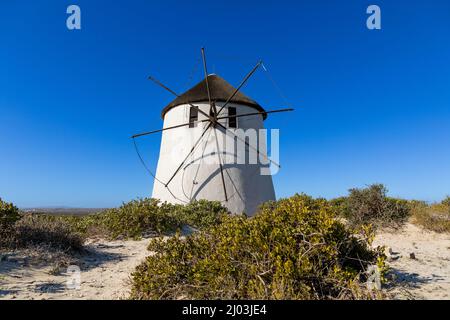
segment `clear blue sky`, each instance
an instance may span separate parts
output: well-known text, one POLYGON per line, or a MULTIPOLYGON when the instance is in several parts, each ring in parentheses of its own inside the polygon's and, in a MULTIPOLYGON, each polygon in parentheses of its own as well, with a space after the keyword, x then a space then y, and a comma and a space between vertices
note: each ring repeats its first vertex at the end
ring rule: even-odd
MULTIPOLYGON (((386 184, 394 196, 437 201, 450 193, 450 2, 446 1, 189 1, 107 1, 79 0, 30 1, 2 1, 0 7, 0 197, 24 207, 39 206, 60 206, 97 207, 114 206, 131 199, 151 195, 152 181, 140 164, 129 136, 134 133, 162 127, 160 111, 173 97, 145 79, 151 74, 169 84, 177 91, 182 91, 201 79, 201 69, 197 68, 191 83, 189 77, 198 62, 201 47, 206 46, 210 69, 236 85, 260 57, 264 60, 272 75, 296 109, 294 113, 270 116, 266 123, 267 128, 281 128, 281 172, 273 178, 278 197, 304 192, 316 196, 332 197, 345 194, 348 188, 379 182, 386 184), (82 9, 82 31, 69 31, 66 27, 66 7, 77 3, 82 9), (366 27, 366 7, 377 3, 382 9, 382 30, 369 31, 366 27)), ((267 108, 286 106, 261 69, 243 90, 267 108)), ((140 140, 147 164, 154 167, 158 156, 160 135, 140 140)))

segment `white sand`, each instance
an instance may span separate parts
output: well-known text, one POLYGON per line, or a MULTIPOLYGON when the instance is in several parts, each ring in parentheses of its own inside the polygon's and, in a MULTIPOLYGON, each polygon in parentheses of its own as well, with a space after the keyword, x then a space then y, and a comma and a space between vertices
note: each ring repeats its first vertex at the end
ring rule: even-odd
POLYGON ((395 278, 396 286, 388 290, 395 294, 395 297, 399 299, 450 299, 450 235, 426 231, 414 225, 408 223, 402 230, 394 232, 383 232, 376 237, 374 245, 384 245, 391 249, 389 265, 395 278), (410 255, 412 252, 416 259, 411 259, 410 255))
MULTIPOLYGON (((66 283, 69 278, 67 274, 53 275, 49 274, 51 267, 35 267, 24 265, 20 260, 8 259, 0 262, 0 299, 116 299, 127 298, 130 288, 130 274, 134 269, 149 253, 146 248, 149 242, 148 238, 140 241, 104 241, 92 242, 87 245, 94 253, 81 258, 81 288, 77 290, 67 288, 66 283)), ((395 232, 383 232, 376 237, 375 244, 388 246, 392 252, 389 264, 393 269, 393 273, 396 277, 396 287, 386 289, 400 299, 410 298, 417 299, 450 299, 450 235, 441 234, 425 231, 408 223, 403 230, 395 232), (410 259, 410 253, 414 253, 417 259, 410 259)))
POLYGON ((138 264, 150 253, 147 251, 148 239, 144 239, 140 241, 101 241, 88 244, 89 249, 95 253, 83 257, 79 266, 81 270, 80 279, 80 289, 69 289, 66 285, 68 280, 73 279, 69 274, 63 273, 57 276, 49 274, 51 267, 22 267, 20 261, 0 261, 0 299, 76 299, 80 300, 87 299, 115 299, 128 298, 130 287, 130 275, 138 264))

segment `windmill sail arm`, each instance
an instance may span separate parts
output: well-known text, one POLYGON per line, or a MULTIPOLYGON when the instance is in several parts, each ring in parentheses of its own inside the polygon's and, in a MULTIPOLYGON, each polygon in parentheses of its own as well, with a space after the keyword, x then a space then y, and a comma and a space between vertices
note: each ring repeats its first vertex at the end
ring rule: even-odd
POLYGON ((239 91, 242 87, 248 80, 258 68, 262 63, 261 59, 256 65, 245 77, 240 84, 235 90, 232 95, 228 98, 224 105, 220 108, 216 115, 217 117, 221 112, 228 104, 239 91))
MULTIPOLYGON (((191 123, 188 123, 190 122, 186 123, 169 127, 161 129, 145 132, 133 135, 131 138, 135 138, 160 132, 164 131, 181 127, 187 126, 191 123)), ((199 122, 204 122, 209 120, 202 120, 199 122)))
MULTIPOLYGON (((149 76, 148 79, 152 81, 164 89, 169 92, 173 95, 177 97, 180 97, 178 93, 171 89, 155 78, 151 76, 149 76)), ((204 112, 199 108, 199 112, 206 116, 209 120, 212 120, 212 117, 206 113, 204 112)), ((192 107, 199 107, 189 102, 188 103, 186 103, 192 107)), ((209 92, 209 87, 208 89, 208 94, 209 92)), ((202 122, 204 122, 203 120, 202 122)), ((158 132, 157 130, 156 132, 158 132)))
MULTIPOLYGON (((217 120, 242 117, 256 115, 261 115, 271 113, 276 113, 293 111, 294 109, 290 108, 289 109, 285 109, 273 110, 262 112, 257 112, 238 115, 218 117, 217 120)), ((157 130, 145 132, 133 135, 131 138, 135 138, 160 132, 177 128, 187 126, 191 123, 188 123, 190 122, 182 124, 173 126, 157 130)), ((207 119, 197 121, 199 122, 205 122, 210 121, 210 116, 203 111, 199 108, 198 111, 207 117, 209 118, 207 119)), ((228 129, 227 128, 223 126, 224 129, 228 129)))
POLYGON ((168 186, 173 179, 192 153, 200 142, 203 137, 211 126, 211 123, 209 123, 204 130, 201 135, 196 142, 192 147, 190 151, 185 158, 178 167, 175 171, 171 177, 165 185, 165 187, 169 187, 168 186))
POLYGON ((214 127, 214 133, 216 144, 216 148, 219 162, 219 166, 221 175, 223 189, 224 191, 225 201, 228 201, 228 197, 226 187, 223 171, 222 157, 221 156, 220 152, 219 143, 218 139, 217 134, 214 127))
MULTIPOLYGON (((204 48, 201 48, 201 52, 202 56, 204 70, 206 85, 206 86, 208 97, 210 108, 212 111, 213 107, 211 97, 211 93, 209 85, 208 75, 206 59, 205 52, 204 48)), ((216 113, 217 109, 216 111, 214 106, 214 110, 216 113)))
POLYGON ((151 76, 149 76, 148 79, 152 81, 167 91, 176 96, 179 97, 179 96, 176 92, 171 89, 155 78, 151 76))
POLYGON ((244 114, 229 116, 218 117, 217 120, 221 119, 234 118, 249 116, 256 115, 262 115, 272 113, 276 113, 294 111, 294 109, 290 108, 286 108, 288 109, 269 110, 269 111, 260 112, 256 112, 244 114))

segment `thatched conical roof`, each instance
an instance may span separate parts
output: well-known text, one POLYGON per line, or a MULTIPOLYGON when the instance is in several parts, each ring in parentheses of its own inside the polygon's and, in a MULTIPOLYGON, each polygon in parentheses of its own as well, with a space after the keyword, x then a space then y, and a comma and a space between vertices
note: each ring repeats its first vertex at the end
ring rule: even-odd
MULTIPOLYGON (((171 109, 179 105, 200 102, 208 102, 208 96, 206 84, 206 78, 193 87, 179 96, 165 107, 162 111, 162 118, 164 118, 165 114, 171 109)), ((211 94, 211 99, 215 101, 225 102, 232 95, 235 90, 235 88, 225 80, 219 76, 214 74, 208 75, 208 82, 211 94)), ((257 111, 264 112, 266 111, 255 101, 239 91, 230 102, 236 104, 240 104, 255 108, 257 111)), ((263 119, 266 119, 267 114, 263 114, 263 119)))

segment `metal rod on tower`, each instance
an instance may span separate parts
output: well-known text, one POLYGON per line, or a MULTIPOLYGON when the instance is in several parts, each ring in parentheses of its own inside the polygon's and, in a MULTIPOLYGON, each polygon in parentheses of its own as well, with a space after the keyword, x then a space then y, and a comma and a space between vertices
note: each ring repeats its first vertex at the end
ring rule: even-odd
MULTIPOLYGON (((205 50, 202 46, 201 51, 202 56, 204 71, 205 79, 207 91, 210 108, 210 112, 213 108, 211 97, 211 92, 210 92, 208 76, 207 66, 205 52, 205 50)), ((215 108, 215 106, 214 105, 214 111, 216 111, 215 108)))
POLYGON ((223 188, 224 189, 225 201, 228 201, 227 191, 226 188, 223 171, 222 158, 221 159, 219 144, 218 139, 215 128, 213 128, 214 132, 215 139, 216 143, 216 148, 219 161, 219 165, 221 176, 223 188))
MULTIPOLYGON (((230 116, 228 116, 218 117, 217 120, 242 117, 256 115, 263 115, 265 114, 276 113, 294 111, 294 109, 288 108, 290 109, 268 110, 270 111, 261 112, 257 112, 245 114, 230 116)), ((176 125, 174 126, 161 129, 142 133, 134 135, 130 138, 134 138, 152 134, 164 131, 181 127, 187 126, 191 123, 183 123, 185 124, 176 125)), ((209 119, 206 119, 202 120, 197 121, 199 122, 206 122, 211 120, 209 119)), ((208 117, 210 116, 205 113, 199 109, 198 109, 201 113, 208 117)), ((222 126, 222 127, 226 129, 226 128, 222 126)))
POLYGON ((149 79, 155 83, 160 86, 164 89, 176 96, 179 97, 179 95, 174 91, 166 86, 158 80, 151 76, 149 76, 148 79, 149 79))
POLYGON ((224 105, 220 108, 217 114, 217 117, 220 113, 225 107, 234 97, 240 89, 247 81, 253 74, 258 68, 262 63, 262 60, 260 60, 256 65, 246 76, 235 90, 232 95, 228 98, 224 105))
POLYGON ((165 187, 167 187, 184 164, 189 157, 195 149, 207 131, 211 126, 212 123, 210 122, 205 129, 199 138, 193 146, 190 151, 182 162, 176 170, 169 180, 165 185, 165 187))
MULTIPOLYGON (((179 97, 181 96, 174 91, 155 78, 151 76, 148 77, 148 78, 159 86, 166 90, 172 94, 177 97, 179 97)), ((213 119, 212 117, 204 112, 199 108, 198 109, 198 111, 204 115, 210 120, 212 121, 213 119)), ((192 103, 188 102, 188 104, 192 107, 199 107, 192 104, 192 103)))
POLYGON ((231 118, 236 118, 248 116, 257 115, 261 115, 273 113, 277 113, 293 111, 295 110, 291 108, 286 108, 288 109, 268 110, 270 111, 258 112, 250 113, 237 115, 218 117, 217 120, 231 118))
POLYGON ((186 123, 178 125, 177 125, 165 128, 152 131, 136 134, 130 137, 133 138, 139 137, 143 136, 164 131, 181 127, 187 126, 191 123, 186 123))

